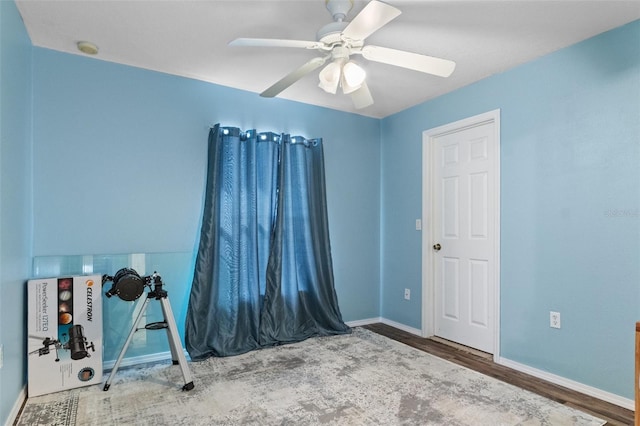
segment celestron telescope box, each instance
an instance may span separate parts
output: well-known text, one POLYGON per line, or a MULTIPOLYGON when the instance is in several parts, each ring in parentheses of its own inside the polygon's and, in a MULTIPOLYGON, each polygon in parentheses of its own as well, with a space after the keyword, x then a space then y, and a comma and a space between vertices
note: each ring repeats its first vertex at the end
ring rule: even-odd
POLYGON ((35 396, 83 386, 102 383, 102 278, 98 275, 92 275, 29 280, 27 284, 28 310, 28 396, 35 396))

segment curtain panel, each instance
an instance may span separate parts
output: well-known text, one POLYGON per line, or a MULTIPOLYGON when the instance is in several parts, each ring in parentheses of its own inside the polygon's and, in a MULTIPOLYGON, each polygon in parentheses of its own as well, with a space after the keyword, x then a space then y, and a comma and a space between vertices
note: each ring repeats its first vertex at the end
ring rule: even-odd
POLYGON ((201 232, 186 322, 185 343, 192 360, 199 360, 214 356, 234 355, 267 346, 303 340, 312 336, 346 333, 351 330, 342 321, 334 285, 327 216, 322 140, 252 130, 244 132, 239 129, 216 125, 209 133, 207 182, 201 232))

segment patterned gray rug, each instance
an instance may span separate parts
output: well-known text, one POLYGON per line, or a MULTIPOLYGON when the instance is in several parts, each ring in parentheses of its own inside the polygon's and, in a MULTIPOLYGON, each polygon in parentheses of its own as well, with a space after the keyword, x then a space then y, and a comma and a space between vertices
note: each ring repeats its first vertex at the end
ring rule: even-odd
POLYGON ((97 385, 28 399, 18 425, 129 425, 439 425, 601 425, 605 422, 581 412, 420 351, 361 328, 355 328, 351 335, 314 338, 299 343, 255 351, 240 356, 210 359, 189 365, 196 388, 187 392, 179 390, 184 384, 179 366, 164 364, 119 370, 108 393, 97 385))

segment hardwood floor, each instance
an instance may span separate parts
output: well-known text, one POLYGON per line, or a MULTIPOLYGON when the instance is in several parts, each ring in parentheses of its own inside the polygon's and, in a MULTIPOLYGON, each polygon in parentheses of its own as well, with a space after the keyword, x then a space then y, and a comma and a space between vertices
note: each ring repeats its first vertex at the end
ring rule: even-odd
POLYGON ((363 326, 372 331, 439 357, 464 366, 503 381, 588 413, 607 421, 606 425, 613 426, 634 425, 634 412, 618 406, 548 382, 493 362, 491 355, 460 346, 457 346, 433 339, 423 338, 381 323, 363 326))

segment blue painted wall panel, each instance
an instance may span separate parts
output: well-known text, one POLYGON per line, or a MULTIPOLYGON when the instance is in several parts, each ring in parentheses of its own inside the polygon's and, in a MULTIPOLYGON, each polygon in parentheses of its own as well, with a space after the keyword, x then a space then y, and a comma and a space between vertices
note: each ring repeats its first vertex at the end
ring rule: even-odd
MULTIPOLYGON (((379 181, 380 147, 379 120, 279 99, 264 99, 255 94, 193 80, 35 47, 34 52, 34 256, 97 254, 179 252, 193 252, 198 240, 205 178, 208 129, 216 123, 248 129, 271 130, 324 138, 329 219, 337 291, 345 321, 377 316, 379 308, 379 181)), ((190 281, 179 284, 186 289, 190 281)))
POLYGON ((506 358, 628 398, 633 398, 633 328, 640 315, 640 140, 640 21, 635 22, 382 120, 382 316, 420 329, 421 235, 414 230, 414 221, 421 216, 421 155, 422 131, 500 107, 501 113, 501 355, 506 358), (562 330, 549 329, 549 313, 552 309, 562 313, 562 330), (403 288, 412 288, 412 301, 403 301, 403 288))
POLYGON ((26 378, 26 345, 25 282, 31 271, 31 63, 31 43, 14 2, 0 1, 0 325, 0 343, 4 348, 4 364, 0 372, 0 424, 5 424, 23 386, 26 378))

